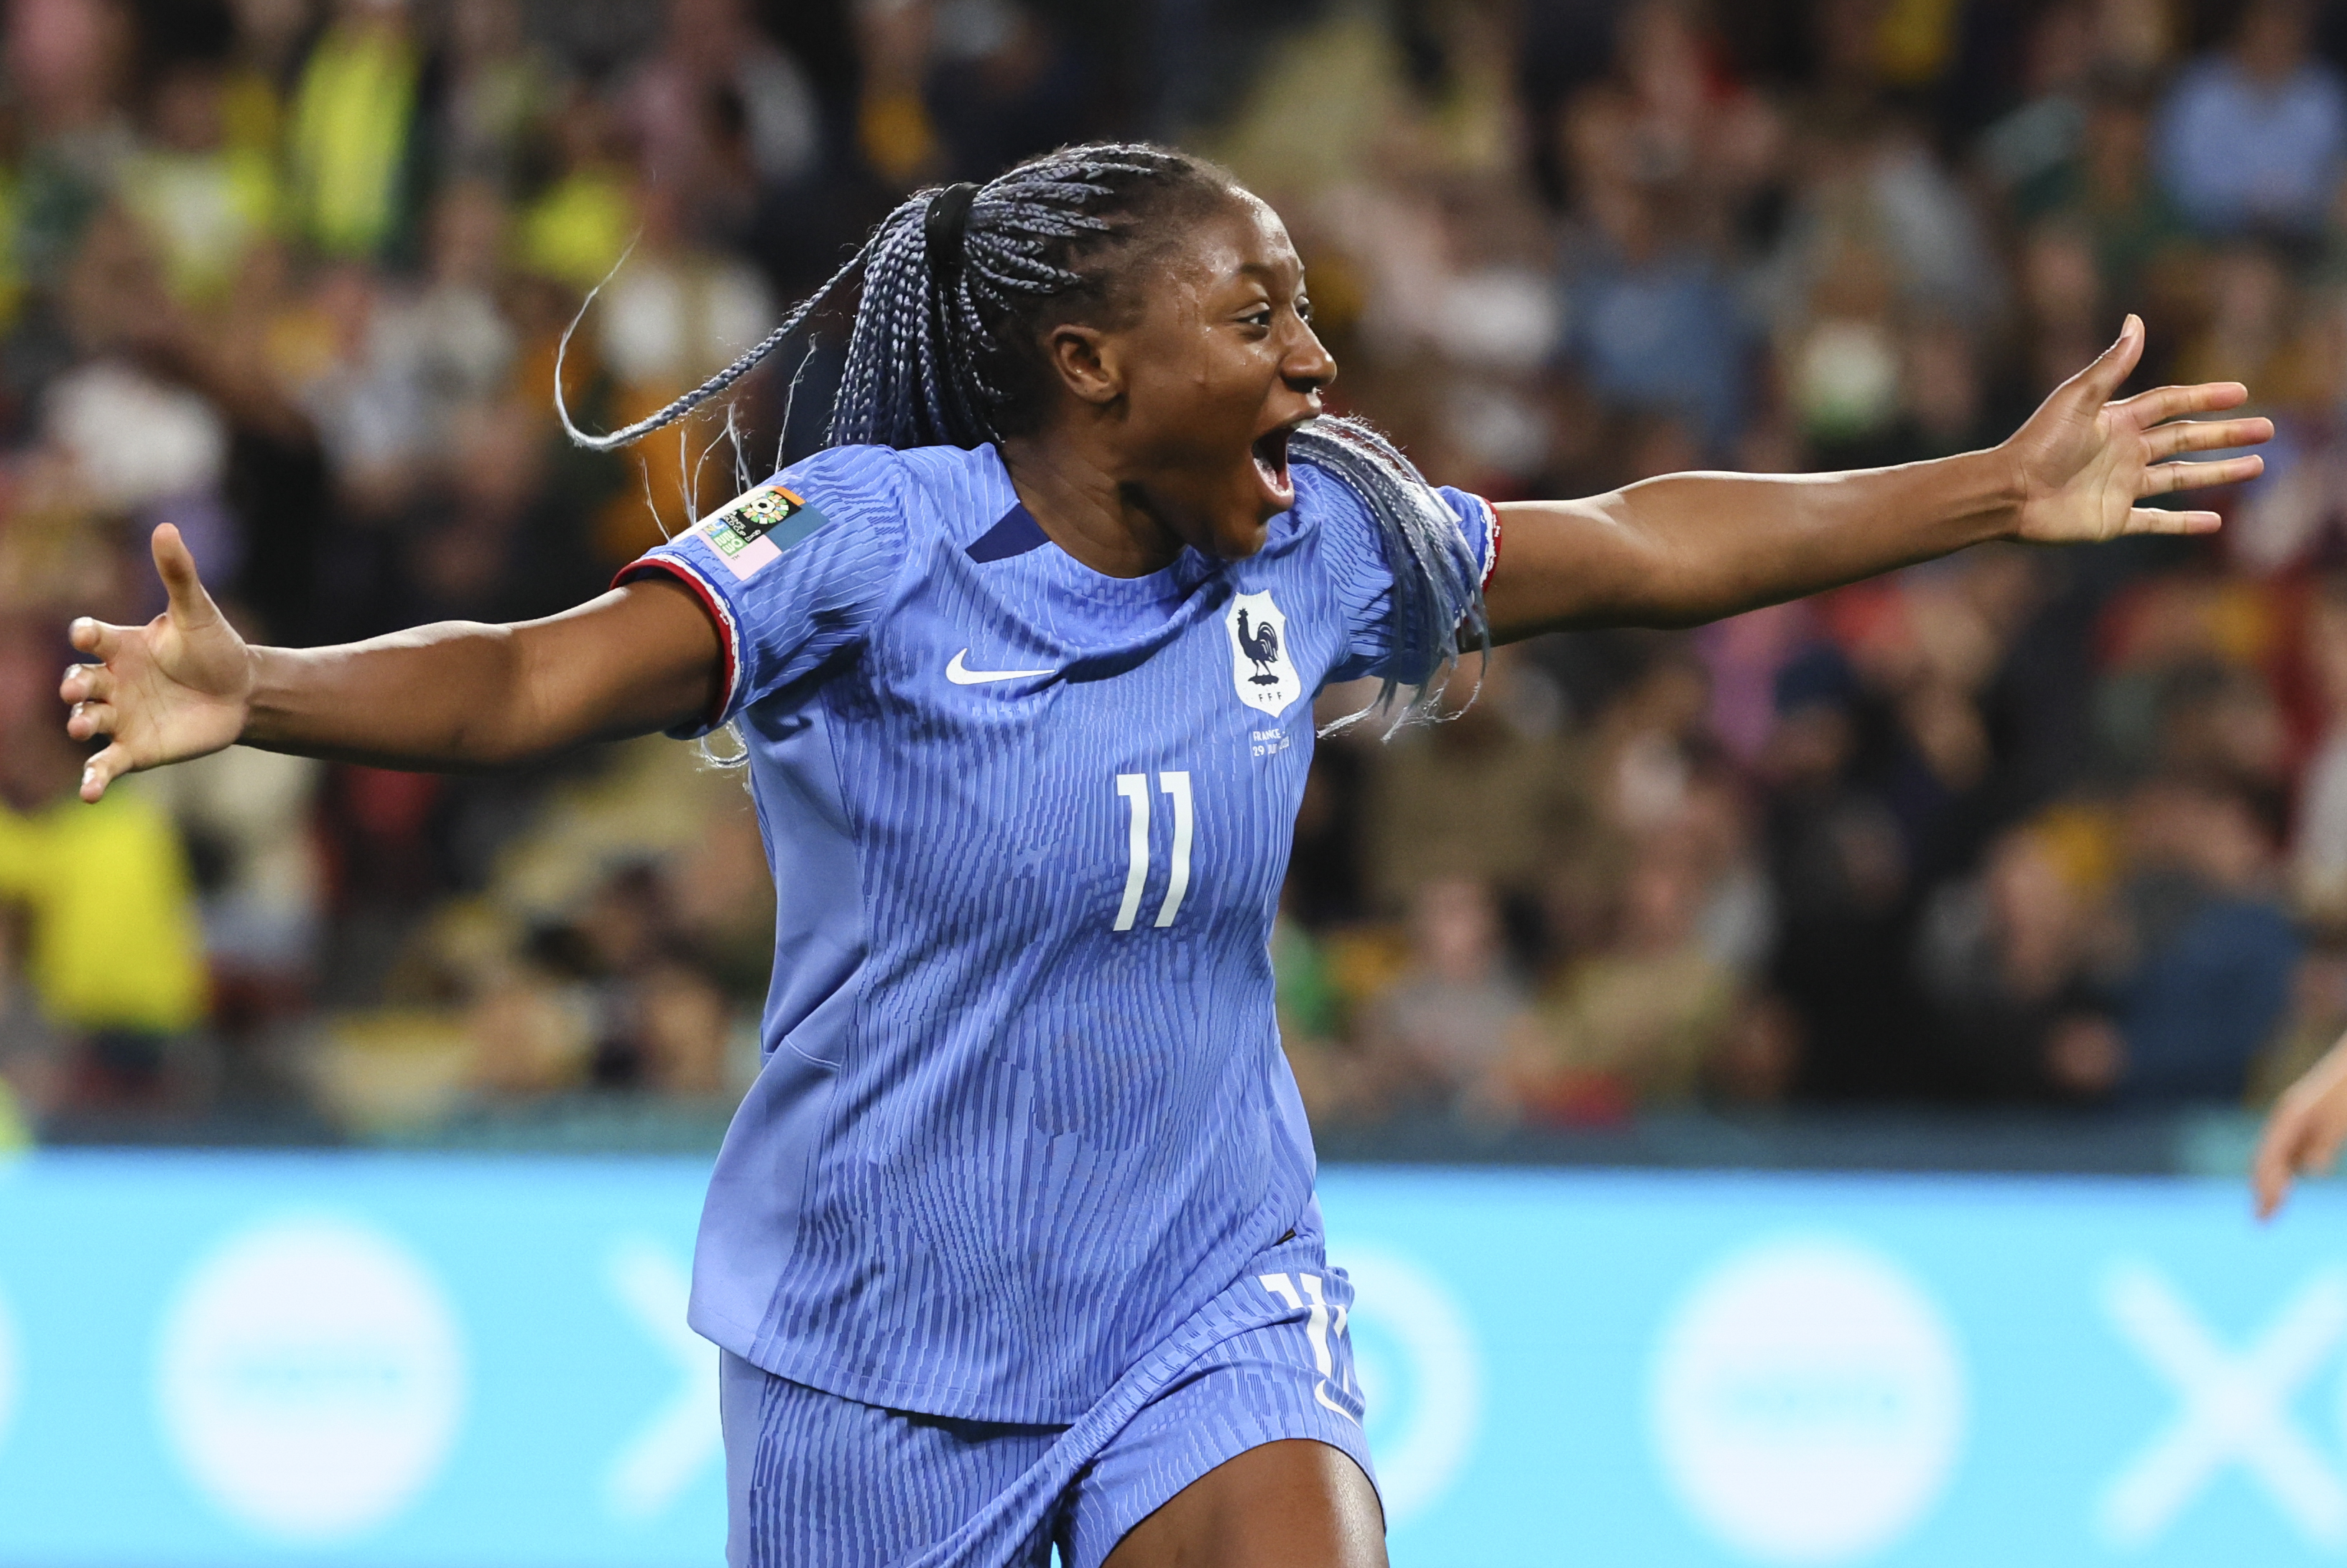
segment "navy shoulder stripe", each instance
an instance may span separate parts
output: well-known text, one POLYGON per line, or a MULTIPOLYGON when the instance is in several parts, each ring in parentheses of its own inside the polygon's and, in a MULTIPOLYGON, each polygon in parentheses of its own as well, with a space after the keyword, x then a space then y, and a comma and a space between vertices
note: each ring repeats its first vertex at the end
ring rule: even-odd
POLYGON ((974 562, 986 563, 1017 557, 1049 543, 1048 537, 1023 505, 1016 505, 986 533, 968 548, 966 553, 974 562))

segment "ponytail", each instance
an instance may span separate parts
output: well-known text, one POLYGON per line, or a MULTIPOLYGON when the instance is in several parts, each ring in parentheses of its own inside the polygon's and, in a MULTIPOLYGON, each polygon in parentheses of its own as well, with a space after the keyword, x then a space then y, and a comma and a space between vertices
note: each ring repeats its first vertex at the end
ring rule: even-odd
MULTIPOLYGON (((1035 345, 1047 310, 1074 320, 1095 319, 1121 300, 1118 286, 1133 245, 1165 231, 1155 221, 1240 189, 1233 176, 1201 159, 1148 144, 1111 144, 1074 147, 1030 159, 982 185, 959 184, 919 192, 889 212, 854 256, 756 344, 707 380, 647 417, 607 435, 588 435, 573 423, 561 390, 562 354, 594 293, 565 333, 557 356, 556 408, 565 432, 578 446, 608 452, 675 423, 733 386, 860 280, 860 295, 826 434, 827 445, 977 447, 1022 432, 1038 415, 1045 371, 1035 345)), ((1402 453, 1366 424, 1326 416, 1295 432, 1290 459, 1320 469, 1353 491, 1372 519, 1392 581, 1389 668, 1428 672, 1407 683, 1389 672, 1375 701, 1332 729, 1393 709, 1403 685, 1412 688, 1386 732, 1432 716, 1464 642, 1489 647, 1479 570, 1448 508, 1402 453)))

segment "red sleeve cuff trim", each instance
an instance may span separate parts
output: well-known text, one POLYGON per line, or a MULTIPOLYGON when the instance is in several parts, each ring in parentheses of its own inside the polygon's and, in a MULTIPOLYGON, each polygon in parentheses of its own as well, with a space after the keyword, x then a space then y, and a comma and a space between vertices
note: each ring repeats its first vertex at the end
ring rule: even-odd
POLYGON ((1488 544, 1480 589, 1487 589, 1499 559, 1502 542, 1502 529, 1495 507, 1487 499, 1478 497, 1487 520, 1488 544))
POLYGON ((702 725, 704 732, 716 729, 723 723, 733 704, 740 667, 738 626, 724 599, 690 564, 667 556, 644 557, 622 568, 610 585, 616 588, 656 571, 670 575, 693 592, 720 631, 724 655, 724 671, 720 692, 702 725))

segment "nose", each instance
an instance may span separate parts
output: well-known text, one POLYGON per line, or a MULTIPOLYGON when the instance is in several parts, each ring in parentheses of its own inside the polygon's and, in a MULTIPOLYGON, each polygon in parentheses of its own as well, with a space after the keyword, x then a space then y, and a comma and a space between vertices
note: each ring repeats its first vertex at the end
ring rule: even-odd
POLYGON ((1282 374, 1290 386, 1301 394, 1317 395, 1335 380, 1338 370, 1337 363, 1307 322, 1297 321, 1298 335, 1283 362, 1282 374))

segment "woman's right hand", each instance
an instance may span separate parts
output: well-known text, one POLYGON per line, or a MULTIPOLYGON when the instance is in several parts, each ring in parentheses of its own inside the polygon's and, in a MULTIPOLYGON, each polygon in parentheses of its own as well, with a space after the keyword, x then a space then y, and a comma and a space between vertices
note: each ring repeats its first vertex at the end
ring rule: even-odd
POLYGON ((251 649, 223 617, 200 582, 195 561, 176 528, 167 524, 154 529, 149 548, 169 599, 164 612, 142 627, 119 627, 85 618, 75 620, 69 633, 74 647, 98 661, 70 667, 59 692, 72 707, 67 731, 77 742, 109 736, 111 741, 87 763, 78 792, 85 802, 97 802, 113 780, 126 774, 213 753, 237 742, 244 730, 255 679, 251 649))

